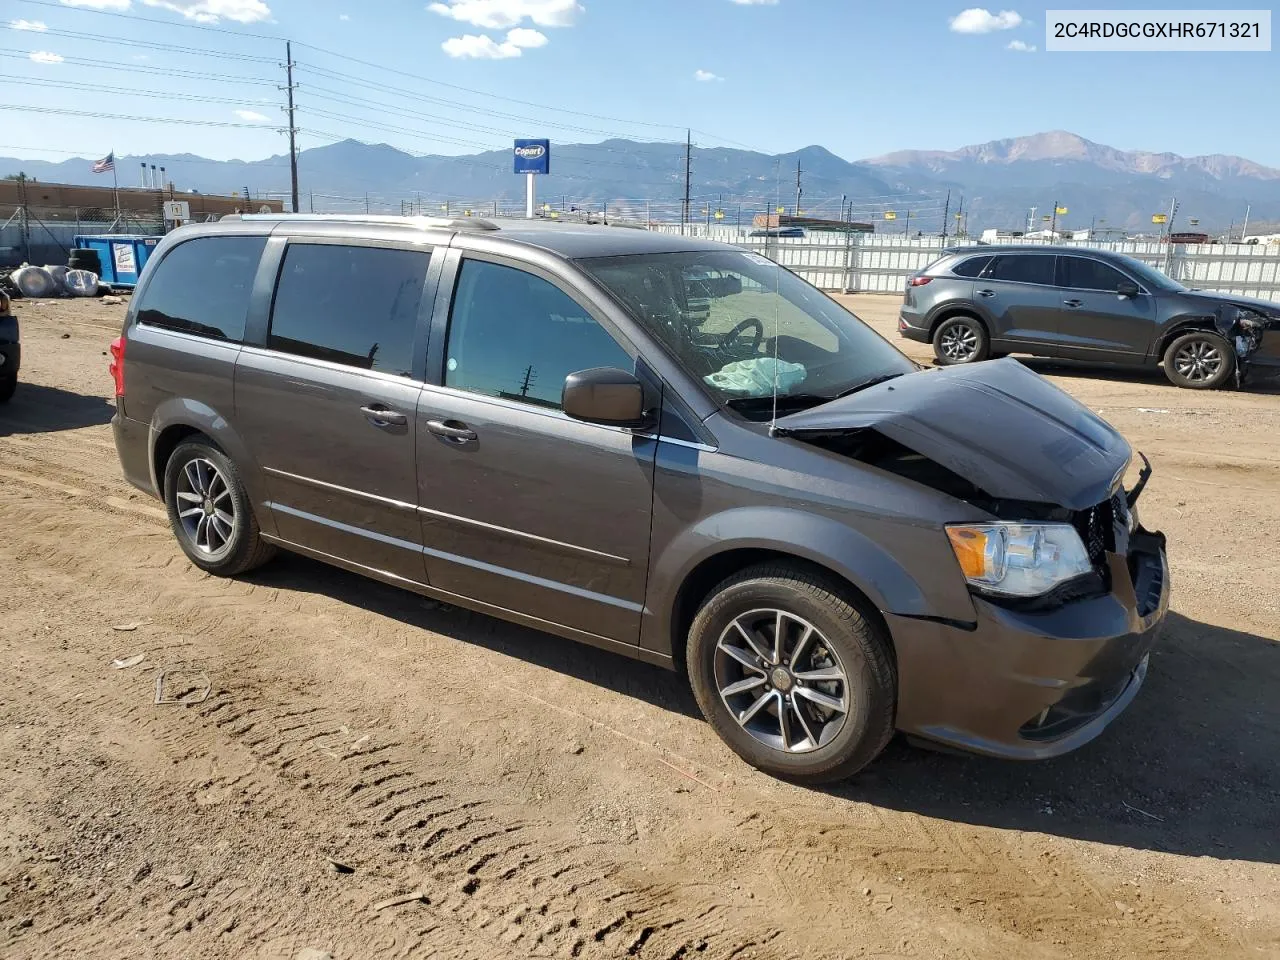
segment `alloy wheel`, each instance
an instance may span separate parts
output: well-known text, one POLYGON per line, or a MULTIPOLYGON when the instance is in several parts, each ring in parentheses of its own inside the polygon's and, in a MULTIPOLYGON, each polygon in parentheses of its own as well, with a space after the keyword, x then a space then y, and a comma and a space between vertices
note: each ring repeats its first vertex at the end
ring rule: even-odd
POLYGON ((778 609, 756 609, 738 616, 725 629, 717 642, 714 665, 715 684, 722 700, 737 723, 759 743, 787 753, 806 753, 830 743, 844 725, 850 709, 850 686, 843 663, 817 628, 797 615, 778 609))
POLYGON ((1174 357, 1174 367, 1179 374, 1190 382, 1205 382, 1216 376, 1221 369, 1224 361, 1221 351, 1215 344, 1206 340, 1193 340, 1180 348, 1174 357))
POLYGON ((225 477, 211 459, 193 458, 186 463, 178 474, 176 491, 177 513, 185 535, 198 552, 213 558, 227 551, 237 525, 235 502, 225 477))
POLYGON ((976 354, 978 347, 978 333, 973 327, 967 324, 960 323, 952 326, 943 332, 940 342, 941 350, 948 360, 955 362, 962 362, 972 358, 976 354))

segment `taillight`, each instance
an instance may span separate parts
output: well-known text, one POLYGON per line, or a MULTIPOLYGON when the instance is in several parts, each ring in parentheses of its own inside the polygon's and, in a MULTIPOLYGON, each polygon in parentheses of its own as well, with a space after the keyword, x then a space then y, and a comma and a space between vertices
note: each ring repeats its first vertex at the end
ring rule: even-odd
POLYGON ((124 359, 126 342, 124 337, 120 336, 113 340, 109 347, 110 353, 109 372, 115 383, 115 395, 122 398, 125 393, 124 359))
POLYGON ((930 283, 933 278, 929 276, 915 276, 910 279, 909 285, 913 287, 926 285, 926 284, 930 283))

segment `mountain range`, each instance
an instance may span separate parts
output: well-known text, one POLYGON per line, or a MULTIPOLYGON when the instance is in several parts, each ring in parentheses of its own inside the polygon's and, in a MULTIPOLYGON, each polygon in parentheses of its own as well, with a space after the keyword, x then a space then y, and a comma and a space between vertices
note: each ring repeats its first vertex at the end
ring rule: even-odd
MULTIPOLYGON (((969 229, 1025 227, 1031 206, 1046 215, 1056 204, 1069 208, 1059 224, 1079 228, 1101 219, 1108 227, 1130 230, 1151 229, 1151 214, 1168 211, 1172 198, 1178 201, 1177 225, 1184 227, 1195 217, 1203 230, 1220 231, 1242 219, 1247 205, 1255 222, 1280 219, 1280 170, 1230 155, 1183 157, 1169 152, 1122 151, 1062 130, 962 147, 955 151, 905 150, 851 163, 816 145, 778 155, 724 147, 693 149, 691 186, 697 217, 705 206, 722 203, 731 218, 741 202, 743 218, 780 204, 793 210, 797 161, 802 171, 802 209, 835 217, 841 194, 852 200, 856 219, 879 218, 882 209, 915 210, 913 223, 928 231, 940 228, 947 191, 953 214, 963 199, 969 229)), ((425 213, 447 198, 485 210, 496 199, 510 208, 523 198, 524 178, 513 175, 509 150, 454 157, 411 154, 388 145, 346 140, 299 153, 301 208, 324 210, 361 208, 367 192, 371 210, 400 212, 402 202, 420 202, 425 213)), ((576 203, 643 216, 647 200, 657 216, 676 216, 684 192, 685 144, 608 140, 595 144, 553 144, 551 175, 539 178, 539 201, 576 203)), ((226 194, 235 191, 288 196, 288 158, 279 156, 257 161, 216 161, 188 154, 117 157, 121 185, 136 186, 141 162, 164 167, 177 189, 226 194)), ((0 157, 0 176, 21 172, 45 182, 103 185, 104 176, 91 174, 87 157, 53 163, 0 157)))

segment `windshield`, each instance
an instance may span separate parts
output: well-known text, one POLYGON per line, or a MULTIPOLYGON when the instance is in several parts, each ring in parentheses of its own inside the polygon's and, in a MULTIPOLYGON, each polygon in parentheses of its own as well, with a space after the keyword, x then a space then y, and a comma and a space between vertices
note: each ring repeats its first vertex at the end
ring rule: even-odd
POLYGON ((1155 268, 1150 266, 1144 262, 1129 256, 1120 255, 1118 258, 1126 269, 1141 283, 1150 289, 1171 292, 1184 291, 1186 288, 1155 268))
POLYGON ((788 412, 827 401, 867 385, 916 370, 915 365, 854 315, 791 273, 756 253, 719 250, 586 259, 578 262, 669 350, 691 375, 697 377, 720 402, 755 420, 770 417, 776 382, 779 410, 788 412))

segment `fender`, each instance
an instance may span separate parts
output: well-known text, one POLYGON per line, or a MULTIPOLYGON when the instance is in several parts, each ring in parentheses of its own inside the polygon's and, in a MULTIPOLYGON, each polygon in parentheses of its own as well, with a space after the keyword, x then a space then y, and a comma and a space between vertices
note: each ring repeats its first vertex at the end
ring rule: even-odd
POLYGON ((162 477, 157 474, 156 452, 159 439, 168 428, 179 426, 193 428, 211 438, 235 464, 240 473, 261 528, 269 534, 274 534, 274 521, 269 510, 262 507, 269 499, 265 475, 241 438, 224 415, 209 405, 190 398, 170 397, 159 404, 153 412, 148 443, 151 478, 156 490, 162 490, 162 477))
POLYGON ((647 592, 646 615, 641 634, 641 647, 667 653, 671 641, 676 604, 682 584, 701 563, 719 554, 744 549, 762 549, 795 556, 832 572, 859 589, 880 612, 911 617, 948 617, 971 621, 975 615, 966 590, 959 586, 955 602, 942 609, 929 602, 919 584, 895 558, 874 541, 838 519, 785 506, 767 506, 733 508, 704 518, 681 531, 654 559, 647 592))

